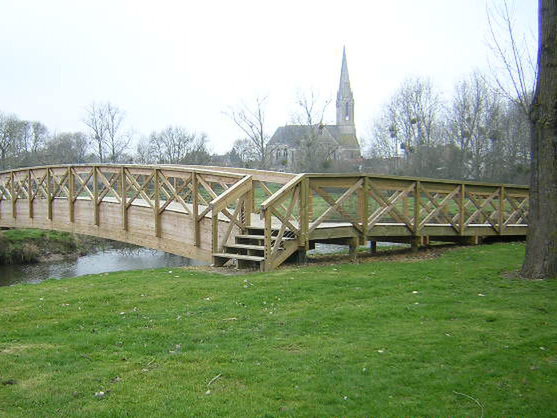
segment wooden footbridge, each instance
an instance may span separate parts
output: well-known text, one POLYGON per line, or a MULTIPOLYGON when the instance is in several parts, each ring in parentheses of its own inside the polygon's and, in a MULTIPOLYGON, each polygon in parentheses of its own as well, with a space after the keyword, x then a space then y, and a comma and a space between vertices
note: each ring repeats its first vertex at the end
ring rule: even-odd
POLYGON ((140 245, 220 265, 236 261, 238 267, 258 267, 265 272, 274 269, 291 257, 301 257, 318 242, 350 245, 351 250, 367 241, 407 242, 416 247, 431 241, 461 241, 473 243, 486 236, 524 236, 527 230, 528 188, 523 186, 356 174, 294 174, 232 168, 189 166, 89 165, 65 165, 27 168, 0 172, 0 227, 35 228, 75 232, 140 245))

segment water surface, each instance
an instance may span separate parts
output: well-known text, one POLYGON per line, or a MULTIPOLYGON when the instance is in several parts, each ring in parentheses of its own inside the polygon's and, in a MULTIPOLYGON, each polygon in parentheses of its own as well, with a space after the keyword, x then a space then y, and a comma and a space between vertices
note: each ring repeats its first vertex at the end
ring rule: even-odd
POLYGON ((49 278, 57 279, 109 272, 130 270, 201 265, 205 263, 175 255, 145 248, 135 249, 111 249, 71 259, 33 264, 0 266, 0 286, 7 286, 20 283, 37 283, 49 278))

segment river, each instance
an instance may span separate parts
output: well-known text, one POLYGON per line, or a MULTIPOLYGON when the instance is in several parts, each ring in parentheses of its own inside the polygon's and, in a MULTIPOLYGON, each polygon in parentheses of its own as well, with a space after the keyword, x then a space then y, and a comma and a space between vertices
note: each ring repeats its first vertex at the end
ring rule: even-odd
POLYGON ((131 270, 199 265, 203 265, 205 263, 175 255, 143 248, 135 249, 109 249, 92 254, 69 259, 33 264, 0 266, 0 286, 7 286, 22 283, 37 283, 49 278, 57 279, 109 272, 131 270))
MULTIPOLYGON (((131 249, 109 249, 83 256, 55 261, 32 264, 0 266, 0 286, 8 286, 21 283, 37 283, 50 278, 57 279, 119 271, 202 265, 206 265, 206 263, 171 254, 145 248, 139 247, 131 249)), ((315 249, 308 254, 321 253, 332 253, 347 250, 345 246, 337 245, 317 244, 315 249)), ((381 245, 388 245, 385 243, 377 243, 381 245)))

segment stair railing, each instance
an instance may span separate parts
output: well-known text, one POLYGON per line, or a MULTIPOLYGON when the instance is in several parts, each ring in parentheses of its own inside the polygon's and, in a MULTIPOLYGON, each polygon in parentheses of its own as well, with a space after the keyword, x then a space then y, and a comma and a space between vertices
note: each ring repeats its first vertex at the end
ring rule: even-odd
MULTIPOLYGON (((223 193, 211 201, 206 209, 207 213, 211 211, 212 229, 212 253, 219 253, 227 243, 235 226, 240 232, 244 232, 251 223, 251 214, 253 211, 253 187, 252 176, 246 176, 229 188, 223 193)), ((202 212, 201 217, 207 214, 202 212)))
POLYGON ((291 247, 307 247, 309 243, 307 234, 308 226, 307 210, 308 194, 308 182, 305 174, 299 174, 283 186, 260 205, 260 215, 264 223, 265 249, 265 270, 270 270, 280 264, 290 251, 284 251, 286 246, 291 247), (275 230, 277 235, 272 235, 275 230))

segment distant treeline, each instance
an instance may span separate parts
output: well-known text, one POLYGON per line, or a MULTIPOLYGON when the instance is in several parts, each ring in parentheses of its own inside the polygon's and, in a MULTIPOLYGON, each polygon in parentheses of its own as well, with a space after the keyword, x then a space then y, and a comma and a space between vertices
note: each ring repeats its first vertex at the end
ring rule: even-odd
POLYGON ((486 77, 474 72, 470 77, 456 84, 451 99, 443 100, 430 79, 414 78, 406 80, 383 108, 380 117, 375 120, 367 146, 369 168, 383 173, 431 177, 519 183, 528 183, 530 164, 530 124, 528 118, 528 108, 518 100, 504 94, 486 81, 486 77))

